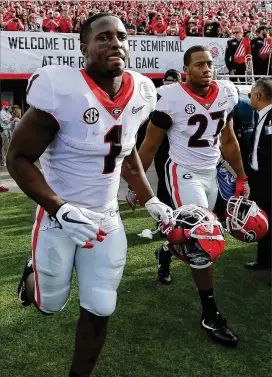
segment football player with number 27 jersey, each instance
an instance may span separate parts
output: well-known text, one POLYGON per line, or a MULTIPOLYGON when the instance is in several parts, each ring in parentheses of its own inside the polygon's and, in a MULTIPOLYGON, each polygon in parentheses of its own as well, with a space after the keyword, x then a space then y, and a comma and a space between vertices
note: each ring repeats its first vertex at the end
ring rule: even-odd
MULTIPOLYGON (((169 158, 165 166, 165 176, 174 209, 185 205, 193 204, 213 210, 217 197, 216 166, 220 156, 220 147, 225 158, 237 174, 236 187, 236 195, 248 196, 249 192, 238 144, 232 127, 232 110, 238 101, 237 91, 232 83, 228 81, 212 81, 213 65, 212 57, 208 49, 203 46, 194 46, 185 52, 184 59, 184 71, 186 75, 186 82, 163 86, 158 89, 158 99, 156 109, 151 115, 145 139, 139 151, 139 155, 145 171, 148 169, 161 142, 167 132, 170 146, 169 158)), ((201 321, 202 326, 209 331, 215 340, 227 345, 236 345, 238 339, 227 326, 217 308, 213 294, 212 271, 211 263, 191 263, 193 277, 198 288, 203 310, 201 321)), ((158 273, 160 281, 167 284, 171 282, 170 264, 171 256, 165 245, 157 251, 158 263, 158 273)), ((190 252, 197 255, 197 249, 190 252)))
POLYGON ((141 123, 146 120, 155 107, 157 92, 151 80, 138 73, 124 70, 129 51, 126 30, 118 16, 100 13, 86 20, 80 32, 81 51, 85 59, 85 68, 81 70, 68 67, 49 66, 38 69, 30 79, 27 90, 27 102, 31 106, 14 132, 8 156, 8 168, 11 175, 26 194, 38 203, 32 237, 32 258, 27 262, 18 290, 19 299, 24 306, 34 303, 43 314, 53 314, 62 310, 70 295, 72 271, 75 266, 79 286, 80 306, 80 316, 76 333, 75 350, 69 377, 88 377, 92 371, 105 341, 108 318, 115 310, 118 288, 126 261, 127 241, 118 210, 117 196, 121 175, 135 191, 141 202, 155 219, 168 223, 172 220, 172 209, 159 201, 154 195, 145 175, 135 148, 136 136, 141 123), (33 163, 40 158, 43 175, 33 163))

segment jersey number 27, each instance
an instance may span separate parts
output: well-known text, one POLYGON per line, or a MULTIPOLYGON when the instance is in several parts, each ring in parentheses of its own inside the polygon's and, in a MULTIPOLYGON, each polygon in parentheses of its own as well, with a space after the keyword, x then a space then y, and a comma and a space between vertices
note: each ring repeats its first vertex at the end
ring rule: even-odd
MULTIPOLYGON (((208 121, 207 117, 203 114, 196 114, 189 118, 188 122, 188 126, 195 126, 198 122, 199 124, 197 131, 189 138, 188 145, 188 147, 197 148, 202 147, 208 147, 210 146, 209 141, 205 139, 201 139, 201 138, 205 132, 208 126, 208 121)), ((210 113, 212 120, 218 120, 218 122, 216 132, 213 136, 214 137, 214 141, 213 145, 216 145, 218 142, 218 136, 220 133, 225 123, 224 120, 224 111, 218 111, 216 112, 210 113)))

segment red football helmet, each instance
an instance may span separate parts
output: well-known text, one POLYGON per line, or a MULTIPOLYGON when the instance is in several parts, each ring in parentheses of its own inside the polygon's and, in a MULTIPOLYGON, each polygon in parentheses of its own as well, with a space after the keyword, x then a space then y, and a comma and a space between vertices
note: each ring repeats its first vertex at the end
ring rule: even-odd
POLYGON ((166 231, 170 252, 184 262, 193 265, 202 265, 215 260, 222 254, 225 246, 225 242, 224 231, 215 214, 209 210, 195 205, 183 205, 183 206, 174 211, 175 225, 166 231))
POLYGON ((268 222, 268 218, 266 214, 263 210, 258 207, 256 203, 245 198, 241 196, 237 198, 232 196, 227 202, 226 217, 226 223, 227 229, 230 234, 237 239, 241 241, 248 242, 255 242, 261 240, 265 236, 267 232, 269 227, 268 222))

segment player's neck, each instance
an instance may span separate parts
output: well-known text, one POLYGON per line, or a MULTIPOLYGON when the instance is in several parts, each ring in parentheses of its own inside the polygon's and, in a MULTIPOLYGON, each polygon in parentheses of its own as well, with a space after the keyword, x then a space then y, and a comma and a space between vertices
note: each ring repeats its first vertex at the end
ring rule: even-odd
POLYGON ((200 96, 204 96, 208 93, 210 86, 204 87, 197 85, 188 80, 188 81, 185 82, 185 85, 194 93, 200 96))
POLYGON ((111 78, 106 78, 102 77, 94 72, 89 70, 85 68, 85 70, 89 77, 91 77, 96 84, 109 95, 115 95, 119 90, 122 84, 122 76, 119 76, 111 78))

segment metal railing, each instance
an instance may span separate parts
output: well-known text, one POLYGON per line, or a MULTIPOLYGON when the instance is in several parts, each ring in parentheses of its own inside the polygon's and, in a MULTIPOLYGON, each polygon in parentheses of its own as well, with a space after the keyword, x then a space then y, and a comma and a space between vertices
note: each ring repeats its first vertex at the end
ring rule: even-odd
POLYGON ((215 75, 215 79, 218 80, 234 79, 236 78, 238 80, 232 80, 234 84, 245 84, 249 85, 254 83, 256 79, 266 77, 272 77, 271 75, 246 75, 248 74, 242 75, 236 75, 224 74, 220 73, 215 75), (239 80, 240 77, 243 80, 239 80))

